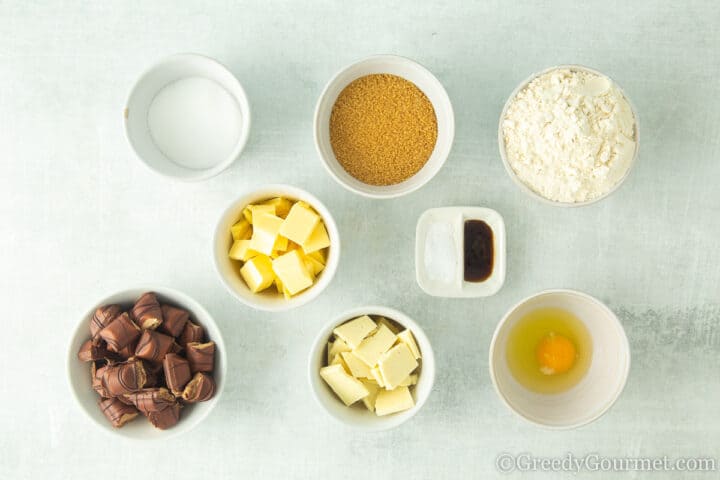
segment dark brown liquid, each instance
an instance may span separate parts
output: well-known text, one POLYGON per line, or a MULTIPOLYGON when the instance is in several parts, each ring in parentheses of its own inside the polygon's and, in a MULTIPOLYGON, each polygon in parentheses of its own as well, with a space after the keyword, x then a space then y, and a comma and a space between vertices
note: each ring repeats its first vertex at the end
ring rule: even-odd
POLYGON ((487 279, 492 273, 494 260, 493 233, 492 229, 484 222, 480 220, 466 220, 464 226, 464 277, 465 281, 474 282, 481 282, 487 279))

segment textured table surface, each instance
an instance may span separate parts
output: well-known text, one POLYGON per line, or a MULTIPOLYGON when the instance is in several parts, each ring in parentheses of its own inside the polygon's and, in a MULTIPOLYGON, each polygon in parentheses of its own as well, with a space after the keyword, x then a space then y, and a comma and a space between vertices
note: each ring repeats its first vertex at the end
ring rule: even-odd
MULTIPOLYGON (((433 478, 485 478, 497 476, 496 457, 503 452, 548 457, 593 453, 609 457, 720 456, 720 248, 720 126, 720 4, 714 1, 664 2, 487 1, 481 2, 253 2, 40 2, 0 0, 0 249, 3 343, 0 349, 0 478, 130 478, 142 471, 149 478, 433 478), (69 335, 84 311, 106 293, 148 282, 182 289, 206 306, 220 324, 228 350, 229 371, 225 391, 214 412, 193 432, 162 444, 122 442, 107 436, 82 416, 67 388, 64 366, 69 335), (453 153, 438 176, 418 192, 394 201, 372 201, 349 193, 327 176, 316 155, 311 130, 314 105, 326 81, 342 66, 376 52, 406 55, 427 66, 444 84, 454 104, 457 128, 453 153), (625 185, 605 202, 582 209, 556 209, 527 198, 506 176, 497 153, 496 131, 500 109, 513 88, 532 72, 560 63, 582 63, 607 73, 623 87, 640 114, 640 159, 625 185), (574 431, 552 432, 524 423, 501 404, 490 383, 486 360, 491 333, 503 313, 520 298, 551 286, 577 288, 606 301, 622 318, 634 357, 627 387, 615 407, 596 423, 574 431), (282 315, 256 312, 235 301, 222 287, 211 264, 210 235, 224 206, 246 189, 268 182, 289 182, 317 194, 333 212, 341 232, 344 250, 334 283, 313 303, 282 315), (227 64, 245 86, 253 108, 254 122, 248 146, 232 169, 206 182, 186 184, 163 179, 146 170, 132 155, 122 133, 121 112, 129 87, 144 68, 164 55, 186 51, 203 52, 227 64), (372 302, 404 310, 422 325, 434 345, 439 375, 428 403, 411 422, 384 434, 361 434, 337 424, 314 403, 305 376, 309 346, 320 326, 343 310, 372 302), (504 288, 492 298, 465 300, 437 299, 425 295, 415 283, 413 258, 415 221, 426 208, 452 205, 489 206, 505 216, 508 236, 508 276, 504 288)), ((552 474, 515 473, 511 476, 552 478, 552 474)), ((680 478, 659 471, 651 478, 680 478)))

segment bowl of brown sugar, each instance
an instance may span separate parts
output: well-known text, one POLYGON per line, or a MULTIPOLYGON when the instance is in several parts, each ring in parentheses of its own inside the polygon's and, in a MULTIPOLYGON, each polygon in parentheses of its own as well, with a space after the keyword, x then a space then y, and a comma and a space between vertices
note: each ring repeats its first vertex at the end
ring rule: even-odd
POLYGON ((332 177, 350 191, 372 198, 393 198, 415 191, 431 180, 442 167, 450 153, 454 136, 454 115, 450 100, 444 88, 434 75, 416 62, 403 57, 379 54, 354 63, 341 70, 329 81, 317 103, 314 120, 314 137, 317 150, 324 165, 332 177))

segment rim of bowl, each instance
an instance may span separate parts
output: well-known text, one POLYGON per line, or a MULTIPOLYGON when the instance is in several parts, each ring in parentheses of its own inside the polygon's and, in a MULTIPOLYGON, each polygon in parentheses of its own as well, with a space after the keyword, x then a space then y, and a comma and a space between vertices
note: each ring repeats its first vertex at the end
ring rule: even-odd
POLYGON ((607 413, 615 404, 623 392, 628 380, 631 363, 631 352, 629 342, 625 330, 616 314, 603 302, 589 294, 577 290, 557 288, 544 290, 527 296, 516 303, 506 312, 495 328, 491 341, 489 352, 489 371, 494 390, 506 407, 516 415, 529 423, 551 430, 569 430, 579 428, 594 422, 607 413), (499 388, 496 377, 493 359, 497 341, 500 331, 511 315, 515 311, 522 305, 535 298, 550 294, 567 294, 580 297, 597 305, 609 313, 619 331, 622 335, 621 341, 627 353, 625 367, 622 373, 622 381, 609 401, 593 415, 582 421, 565 425, 549 425, 527 416, 517 410, 499 388))
MULTIPOLYGON (((125 105, 123 109, 123 129, 126 140, 130 146, 136 158, 151 171, 163 177, 190 183, 202 181, 216 176, 227 169, 239 158, 247 143, 252 122, 252 110, 246 93, 238 78, 226 65, 215 59, 203 54, 187 52, 173 54, 162 58, 156 61, 142 72, 134 82, 125 98, 125 105), (233 92, 227 92, 237 101, 242 117, 242 126, 237 144, 228 157, 211 168, 194 170, 186 169, 197 173, 186 177, 170 175, 161 171, 146 161, 138 151, 128 131, 128 104, 135 91, 153 70, 170 61, 181 58, 190 58, 202 61, 220 68, 227 72, 235 84, 239 98, 233 92)), ((205 77, 211 80, 213 78, 205 77)))
POLYGON ((523 192, 547 205, 569 208, 588 206, 597 203, 615 193, 626 180, 634 168, 639 156, 640 140, 639 118, 635 106, 625 92, 613 78, 595 69, 578 64, 563 64, 547 68, 532 74, 520 83, 512 92, 506 101, 501 112, 498 127, 498 145, 501 158, 504 168, 512 180, 523 192), (519 92, 525 88, 528 84, 540 76, 558 69, 568 69, 588 72, 608 78, 620 92, 629 105, 633 115, 635 131, 635 150, 631 161, 626 171, 610 190, 595 198, 581 202, 564 202, 551 200, 538 193, 520 179, 510 164, 507 156, 502 125, 508 108, 519 92))
MULTIPOLYGON (((406 314, 394 308, 377 305, 368 305, 347 310, 323 325, 313 341, 308 359, 308 380, 313 397, 317 405, 329 416, 339 423, 357 430, 373 432, 385 431, 398 427, 413 418, 423 407, 432 393, 434 386, 436 374, 435 360, 431 342, 420 325, 406 314), (320 399, 320 395, 315 386, 314 378, 320 375, 315 367, 314 359, 320 349, 324 348, 334 328, 360 315, 378 315, 386 317, 398 323, 412 332, 414 337, 420 337, 426 343, 426 348, 422 348, 422 369, 420 375, 429 382, 426 395, 421 398, 416 396, 416 403, 404 418, 398 421, 395 413, 389 415, 373 426, 367 422, 357 423, 351 423, 334 414, 324 406, 320 399), (426 359, 429 359, 430 371, 425 373, 426 359)), ((341 402, 337 397, 336 401, 341 402)), ((397 412, 401 414, 406 412, 397 412)))
POLYGON ((313 122, 313 137, 317 153, 326 171, 336 182, 351 192, 373 199, 386 199, 397 198, 411 193, 421 188, 431 181, 439 172, 445 164, 450 155, 454 143, 455 129, 455 118, 453 106, 449 96, 443 85, 433 73, 423 65, 409 58, 403 56, 390 54, 377 54, 362 58, 339 69, 328 81, 322 91, 315 106, 313 122), (327 95, 330 88, 346 71, 361 63, 383 59, 390 60, 414 66, 427 75, 429 79, 433 82, 442 94, 447 105, 450 115, 447 126, 449 133, 449 147, 434 171, 428 176, 426 180, 411 188, 408 188, 396 193, 373 193, 358 189, 346 183, 333 172, 329 165, 332 161, 339 164, 336 158, 328 159, 321 151, 318 132, 320 127, 318 119, 320 115, 321 108, 327 99, 327 95))
POLYGON ((224 341, 219 327, 212 316, 198 301, 186 294, 176 289, 161 285, 139 285, 103 294, 101 299, 85 312, 69 336, 67 343, 65 369, 67 385, 78 408, 90 422, 108 435, 128 441, 144 441, 167 440, 191 431, 203 422, 214 410, 224 390, 227 372, 227 355, 224 341), (161 431, 161 435, 135 438, 128 437, 122 434, 108 424, 102 424, 87 411, 72 382, 70 371, 75 362, 79 362, 77 352, 73 350, 73 342, 80 330, 87 327, 87 322, 96 310, 114 296, 123 295, 136 290, 151 291, 175 300, 179 299, 183 303, 192 305, 191 313, 197 318, 196 312, 201 312, 208 321, 202 324, 211 323, 217 333, 217 338, 210 339, 220 346, 216 351, 221 356, 221 382, 212 399, 205 404, 209 407, 196 420, 194 424, 180 429, 173 428, 161 431))
MULTIPOLYGON (((335 220, 327 207, 314 195, 301 188, 285 184, 268 184, 247 191, 238 196, 225 207, 217 222, 212 239, 212 251, 215 270, 226 290, 234 297, 244 304, 256 310, 271 312, 278 312, 287 311, 304 305, 315 299, 330 285, 338 268, 341 251, 341 239, 335 220), (221 222, 238 204, 241 199, 252 196, 263 190, 276 191, 276 196, 300 199, 300 195, 306 197, 310 205, 319 213, 325 224, 331 239, 327 263, 321 275, 320 280, 296 296, 289 299, 280 298, 276 305, 260 304, 241 295, 234 289, 222 272, 219 264, 217 248, 219 236, 229 234, 229 232, 220 232, 221 222), (333 235, 337 241, 332 242, 333 235)), ((272 194, 268 198, 273 198, 272 194)))

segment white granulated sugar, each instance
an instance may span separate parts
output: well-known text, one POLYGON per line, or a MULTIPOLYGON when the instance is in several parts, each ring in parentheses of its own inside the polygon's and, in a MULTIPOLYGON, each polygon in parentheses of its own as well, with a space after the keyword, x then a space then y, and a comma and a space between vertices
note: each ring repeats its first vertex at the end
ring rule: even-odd
POLYGON ((430 278, 443 283, 451 283, 456 277, 458 265, 458 257, 454 238, 452 224, 445 222, 434 222, 429 225, 427 232, 424 255, 425 268, 430 278))
POLYGON ((557 69, 539 76, 519 92, 508 107, 502 125, 507 160, 521 181, 541 195, 553 201, 571 203, 588 201, 604 195, 621 180, 630 166, 636 149, 636 128, 632 109, 621 92, 608 77, 585 71, 566 69, 557 69))

